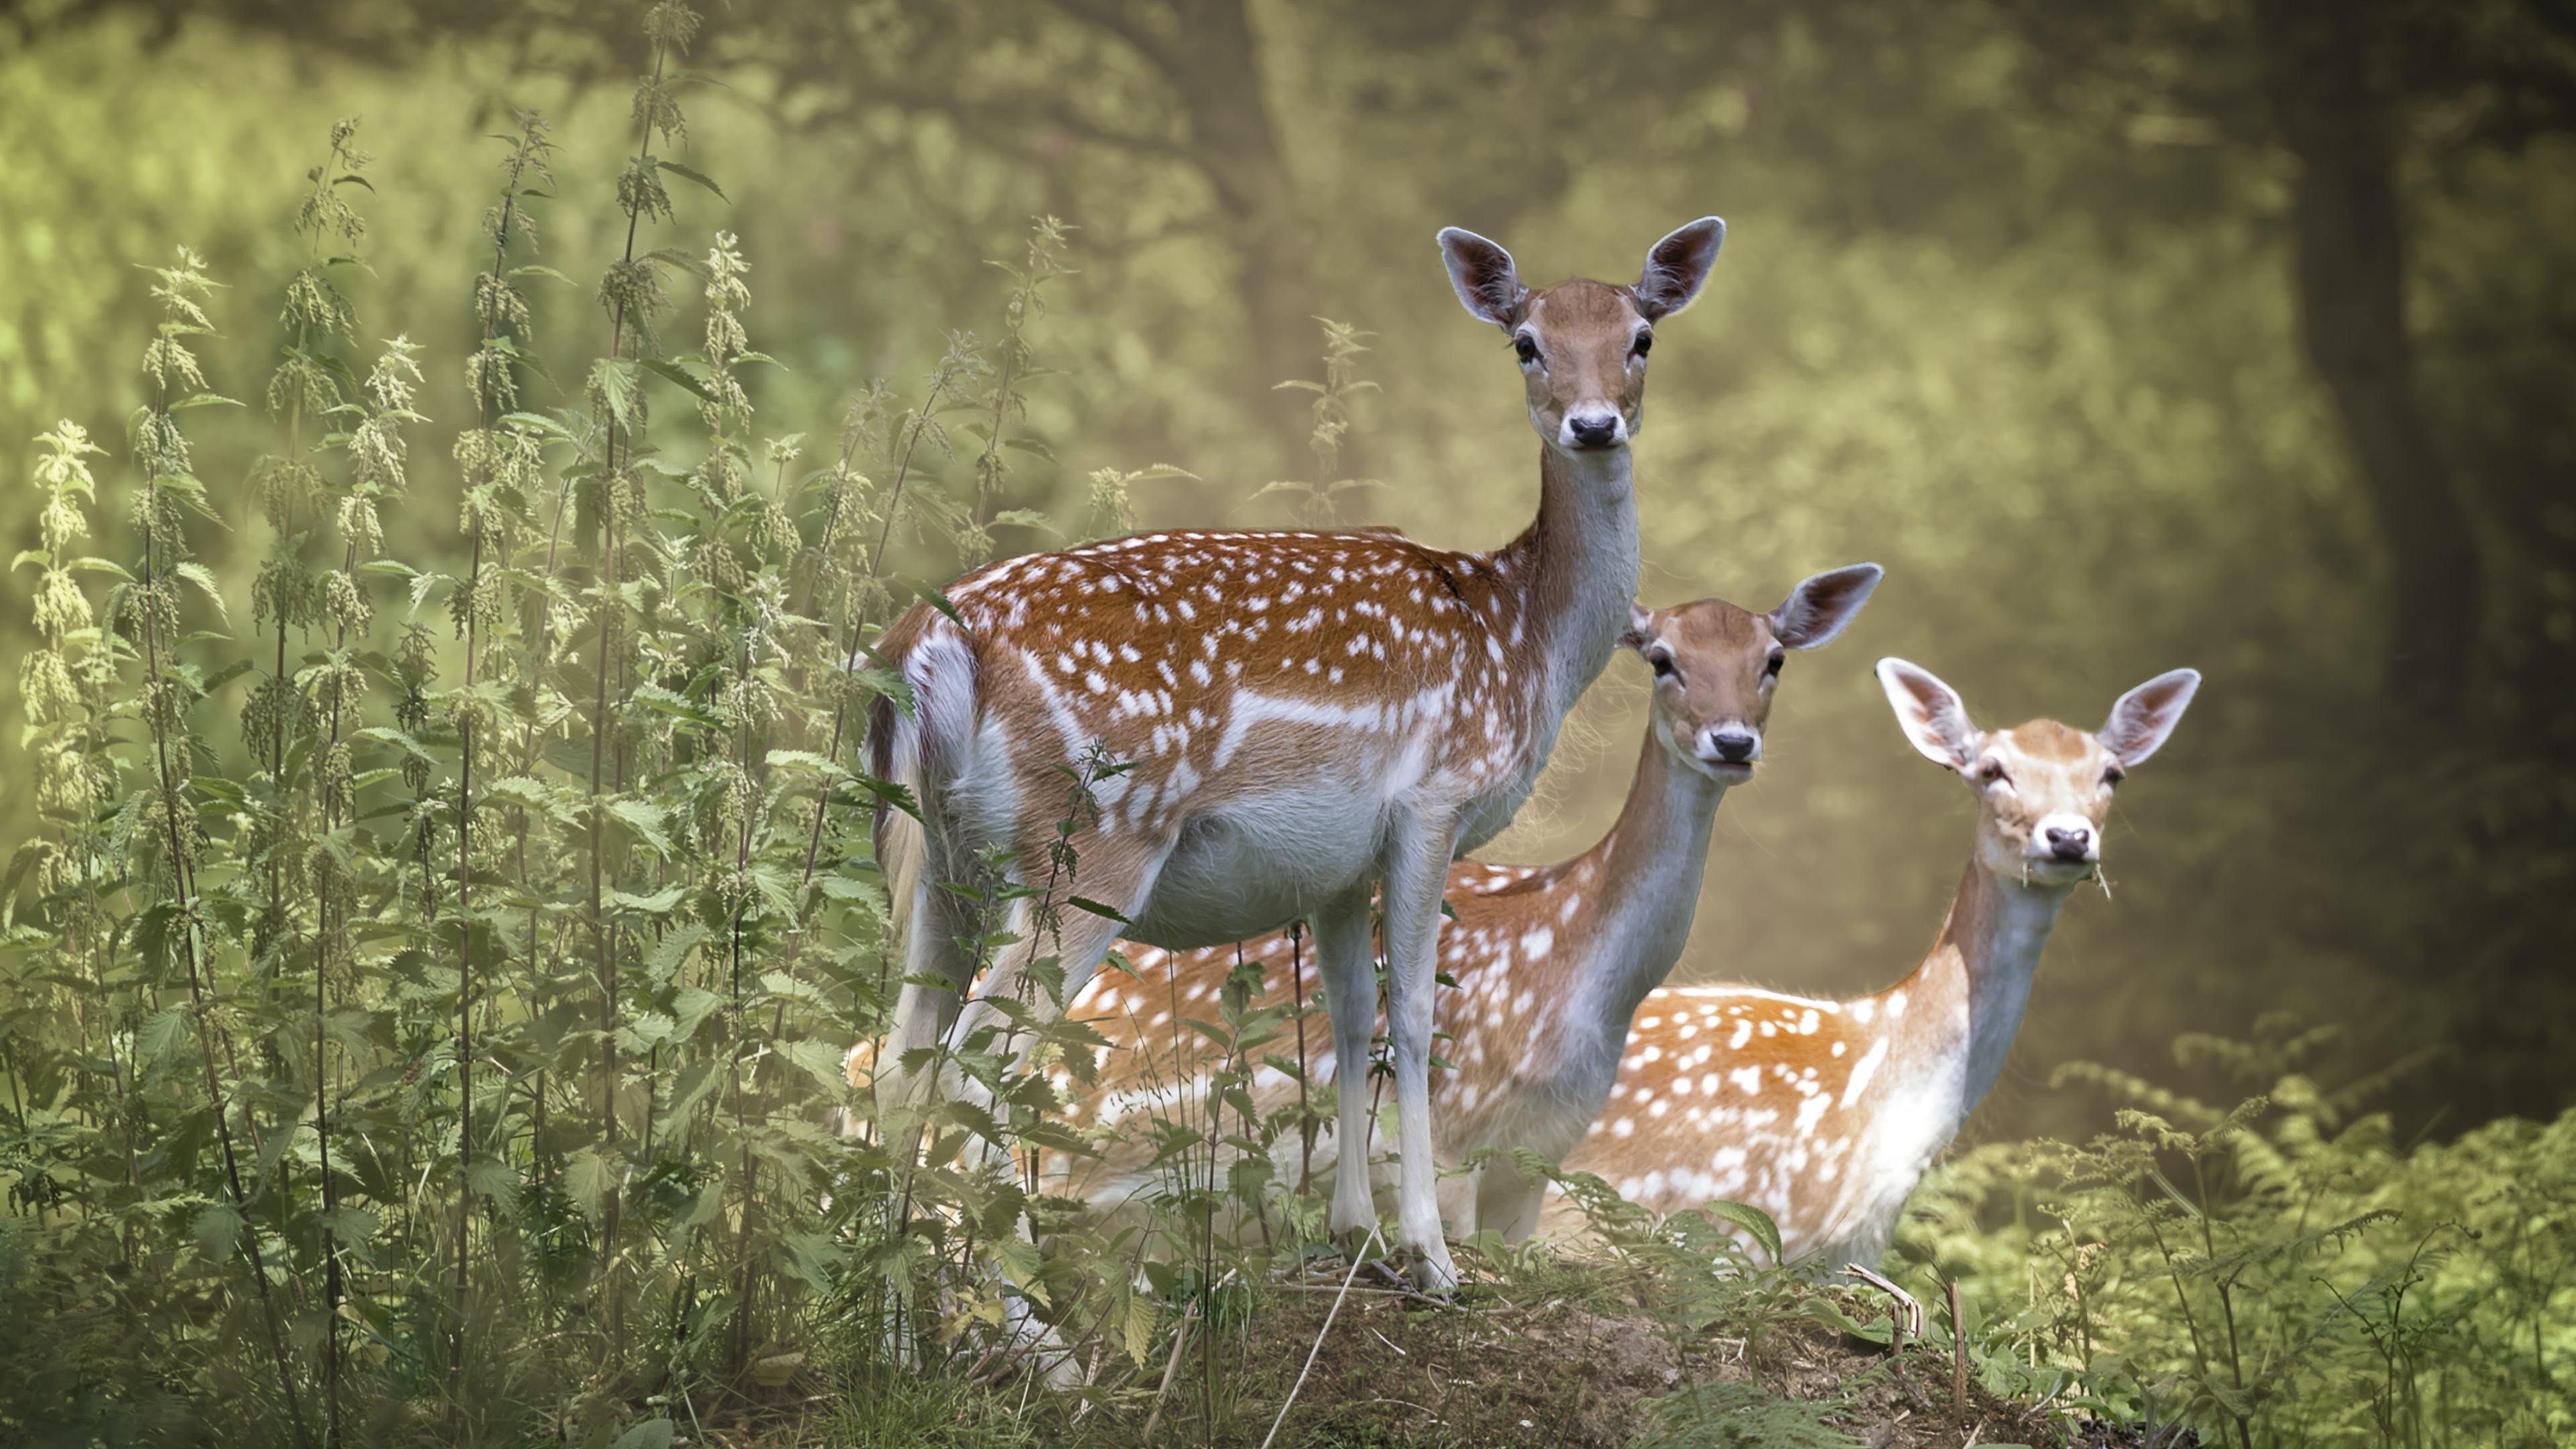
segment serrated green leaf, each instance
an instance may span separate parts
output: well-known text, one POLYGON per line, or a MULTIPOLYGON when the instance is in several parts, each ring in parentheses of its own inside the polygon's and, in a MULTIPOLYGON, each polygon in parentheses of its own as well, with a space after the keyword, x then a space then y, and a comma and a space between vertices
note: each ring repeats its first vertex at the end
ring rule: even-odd
POLYGON ((1079 895, 1067 897, 1067 904, 1085 912, 1126 925, 1133 923, 1115 908, 1079 895))
POLYGON ((916 595, 961 628, 968 627, 953 602, 939 589, 924 584, 916 589, 916 595))
POLYGON ((657 990, 667 988, 692 952, 711 933, 704 925, 692 923, 667 932, 655 945, 647 959, 647 975, 657 990))
POLYGON ((1782 1261, 1783 1247, 1781 1235, 1774 1219, 1761 1208, 1745 1203, 1722 1200, 1712 1200, 1701 1204, 1701 1210, 1714 1219, 1744 1229, 1766 1253, 1769 1262, 1776 1265, 1782 1261))
POLYGON ((505 1162, 494 1158, 477 1158, 469 1167, 466 1177, 469 1190, 492 1201, 505 1212, 515 1212, 522 1184, 518 1171, 505 1162))
POLYGON ((578 1210, 595 1223, 602 1219, 607 1201, 616 1190, 619 1174, 618 1165, 595 1149, 585 1147, 567 1160, 564 1167, 563 1180, 565 1190, 578 1210))
POLYGON ((657 169, 680 176, 710 191, 721 199, 730 200, 715 181, 697 170, 666 159, 656 158, 657 169))
POLYGON ((643 358, 638 361, 644 369, 683 388, 704 401, 715 402, 715 397, 706 384, 675 363, 659 358, 643 358))
POLYGON ((782 1237, 789 1272, 817 1294, 829 1293, 833 1286, 833 1270, 847 1260, 847 1249, 827 1233, 791 1232, 782 1237))
POLYGON ((235 1251, 245 1224, 241 1215, 231 1205, 218 1203, 203 1208, 193 1219, 192 1230, 201 1255, 211 1261, 221 1262, 229 1259, 235 1251))
POLYGON ((855 777, 859 785, 887 803, 918 820, 922 818, 920 809, 911 791, 900 784, 875 778, 869 775, 861 774, 855 777))
POLYGON ((667 855, 673 850, 673 843, 666 832, 667 812, 663 807, 638 800, 622 799, 609 801, 606 806, 607 814, 631 831, 641 843, 658 854, 667 855))

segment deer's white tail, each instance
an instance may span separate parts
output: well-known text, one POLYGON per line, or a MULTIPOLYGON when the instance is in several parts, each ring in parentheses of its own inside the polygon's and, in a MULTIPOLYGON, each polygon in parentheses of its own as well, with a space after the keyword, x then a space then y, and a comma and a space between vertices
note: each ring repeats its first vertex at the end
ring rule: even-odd
MULTIPOLYGON (((870 706, 869 771, 880 780, 902 786, 919 806, 919 817, 881 800, 873 821, 874 848, 902 946, 905 975, 939 977, 953 983, 934 1012, 898 1011, 896 1032, 885 1048, 889 1064, 899 1064, 908 1051, 933 1045, 970 987, 974 960, 959 943, 967 924, 956 919, 961 902, 934 887, 934 881, 969 879, 960 869, 975 844, 959 837, 956 787, 972 752, 978 687, 976 658, 964 635, 948 619, 918 609, 899 622, 879 644, 880 653, 897 663, 909 697, 909 709, 891 695, 880 695, 870 706)), ((906 999, 933 988, 905 985, 906 999)))

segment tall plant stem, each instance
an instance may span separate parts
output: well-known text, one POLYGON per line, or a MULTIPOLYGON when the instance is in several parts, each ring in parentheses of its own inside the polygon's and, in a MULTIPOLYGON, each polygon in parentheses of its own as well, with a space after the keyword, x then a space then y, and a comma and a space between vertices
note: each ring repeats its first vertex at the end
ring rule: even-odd
MULTIPOLYGON (((193 1010, 197 1020, 208 1099, 214 1114, 228 1191, 236 1215, 242 1219, 243 1243, 251 1265, 256 1295, 261 1305, 264 1327, 298 1445, 311 1439, 288 1358, 255 1227, 250 1221, 228 1109, 215 1066, 209 983, 205 979, 198 936, 197 897, 191 858, 186 851, 178 819, 183 802, 170 754, 167 725, 160 697, 165 686, 156 607, 148 604, 142 611, 149 683, 146 698, 174 885, 180 896, 183 953, 193 1010)), ((156 497, 148 498, 144 587, 148 593, 162 588, 158 546, 162 505, 156 497)), ((166 389, 157 383, 154 410, 167 419, 166 389)), ((146 488, 157 496, 157 476, 146 488)))
MULTIPOLYGON (((473 1102, 473 931, 470 865, 476 732, 475 691, 480 650, 481 582, 486 532, 478 506, 472 514, 463 678, 466 706, 458 714, 460 755, 457 801, 457 948, 458 952, 457 1047, 460 1119, 457 1192, 453 1244, 455 1268, 451 1291, 452 1328, 449 1339, 448 1384, 451 1412, 460 1409, 469 1291, 471 1202, 474 1137, 473 1102)), ((501 287, 520 171, 514 167, 496 231, 490 284, 501 287)), ((485 378, 476 387, 477 430, 489 434, 490 386, 485 378)), ((495 336, 487 332, 482 349, 493 352, 495 336)))
MULTIPOLYGON (((944 366, 934 375, 922 409, 908 429, 888 497, 884 522, 870 557, 866 580, 873 581, 882 577, 882 563, 903 499, 908 473, 919 442, 942 393, 953 380, 955 368, 944 366)), ((832 790, 827 782, 818 799, 809 834, 808 850, 800 880, 799 899, 810 886, 818 864, 820 845, 832 790)), ((843 681, 854 672, 862 650, 866 616, 864 608, 852 609, 840 672, 843 681)), ((830 735, 824 758, 836 761, 847 727, 848 696, 846 688, 837 691, 830 735)))
MULTIPOLYGON (((614 1036, 617 1010, 616 965, 611 932, 605 918, 604 836, 606 743, 610 727, 610 677, 614 664, 618 538, 617 521, 617 421, 613 416, 604 437, 600 529, 602 541, 596 585, 599 613, 589 792, 588 836, 591 933, 601 995, 602 1127, 605 1147, 613 1153, 620 1139, 617 1106, 620 1064, 614 1036)), ((603 1206, 600 1269, 609 1322, 612 1362, 622 1364, 625 1346, 622 1301, 607 1281, 615 1260, 620 1233, 622 1192, 611 1186, 603 1206)), ((612 343, 608 358, 612 367, 625 351, 626 299, 621 293, 612 308, 612 343)), ((640 204, 628 211, 629 222, 621 264, 632 266, 642 211, 640 204)), ((639 123, 639 155, 651 159, 654 113, 648 109, 639 123)), ((652 84, 658 88, 667 68, 668 44, 656 40, 652 84)))

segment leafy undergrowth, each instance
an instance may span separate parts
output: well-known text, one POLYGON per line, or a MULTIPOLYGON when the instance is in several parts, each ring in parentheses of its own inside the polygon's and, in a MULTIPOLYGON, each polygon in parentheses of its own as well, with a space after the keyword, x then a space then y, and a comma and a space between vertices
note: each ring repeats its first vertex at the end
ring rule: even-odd
POLYGON ((1454 1449, 1494 1445, 1541 1445, 1580 1449, 1852 1449, 1963 1449, 1967 1446, 2198 1446, 2189 1429, 2104 1424, 1988 1392, 1971 1361, 1962 1377, 1936 1313, 1933 1340, 1887 1349, 1888 1302, 1872 1291, 1802 1282, 1754 1312, 1733 1314, 1694 1333, 1676 1333, 1669 1303, 1633 1263, 1538 1253, 1509 1275, 1469 1285, 1445 1308, 1364 1273, 1344 1293, 1342 1264, 1326 1258, 1237 1296, 1211 1336, 1194 1333, 1138 1371, 1113 1372, 1087 1394, 1054 1398, 1023 1377, 976 1385, 958 1374, 808 1373, 766 1395, 687 1417, 672 1443, 739 1449, 871 1449, 899 1445, 1092 1449, 1194 1444, 1220 1449, 1454 1449))

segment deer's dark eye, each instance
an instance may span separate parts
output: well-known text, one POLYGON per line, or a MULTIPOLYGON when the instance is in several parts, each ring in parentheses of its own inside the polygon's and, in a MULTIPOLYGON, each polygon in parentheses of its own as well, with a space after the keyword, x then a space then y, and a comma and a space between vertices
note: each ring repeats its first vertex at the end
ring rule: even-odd
POLYGON ((1513 344, 1520 361, 1525 364, 1536 362, 1539 356, 1539 349, 1533 338, 1525 334, 1513 337, 1513 344))
POLYGON ((1766 675, 1775 678, 1781 673, 1785 663, 1785 652, 1774 652, 1768 658, 1766 664, 1766 675))
POLYGON ((1652 331, 1643 331, 1636 335, 1633 345, 1633 350, 1636 355, 1642 357, 1650 352, 1654 338, 1652 331))
POLYGON ((1674 673, 1673 663, 1669 655, 1660 650, 1648 656, 1648 661, 1655 676, 1659 679, 1669 677, 1674 673))
POLYGON ((1989 759, 1981 765, 1978 777, 1982 783, 1990 785, 1999 782, 2008 782, 2008 775, 2000 762, 1989 759))
POLYGON ((2106 770, 2103 777, 2103 784, 2106 789, 2115 788, 2125 777, 2126 771, 2115 765, 2106 770))

